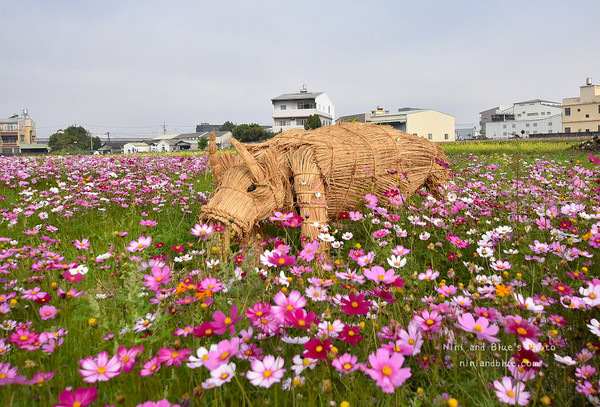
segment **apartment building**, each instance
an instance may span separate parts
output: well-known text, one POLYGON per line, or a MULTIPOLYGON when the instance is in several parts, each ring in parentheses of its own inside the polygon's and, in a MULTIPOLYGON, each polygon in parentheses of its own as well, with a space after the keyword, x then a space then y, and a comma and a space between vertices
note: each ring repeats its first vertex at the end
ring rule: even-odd
POLYGON ((592 85, 592 78, 587 78, 585 85, 580 87, 580 97, 563 98, 562 103, 562 124, 563 132, 567 133, 576 132, 600 132, 600 85, 592 85))

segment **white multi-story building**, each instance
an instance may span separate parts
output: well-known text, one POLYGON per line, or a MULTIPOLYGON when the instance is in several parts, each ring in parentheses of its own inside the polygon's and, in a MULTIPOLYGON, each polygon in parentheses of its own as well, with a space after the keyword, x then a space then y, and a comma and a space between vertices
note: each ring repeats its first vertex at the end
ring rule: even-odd
POLYGON ((305 85, 300 91, 296 93, 284 94, 271 99, 273 106, 273 132, 276 133, 282 131, 299 128, 303 129, 309 116, 316 114, 320 117, 322 126, 329 126, 334 124, 335 113, 334 106, 325 93, 321 92, 308 92, 305 85))
POLYGON ((528 137, 533 134, 561 133, 562 129, 562 108, 560 103, 537 99, 516 103, 512 106, 507 108, 499 109, 491 116, 491 121, 485 123, 485 137, 493 139, 509 138, 516 135, 521 136, 528 137))

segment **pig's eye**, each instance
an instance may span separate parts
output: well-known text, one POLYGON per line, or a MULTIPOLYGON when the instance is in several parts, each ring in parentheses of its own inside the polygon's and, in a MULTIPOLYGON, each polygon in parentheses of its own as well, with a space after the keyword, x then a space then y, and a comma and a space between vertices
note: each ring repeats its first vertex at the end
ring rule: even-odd
POLYGON ((250 192, 254 191, 256 188, 257 187, 253 184, 252 184, 248 187, 247 191, 250 192))

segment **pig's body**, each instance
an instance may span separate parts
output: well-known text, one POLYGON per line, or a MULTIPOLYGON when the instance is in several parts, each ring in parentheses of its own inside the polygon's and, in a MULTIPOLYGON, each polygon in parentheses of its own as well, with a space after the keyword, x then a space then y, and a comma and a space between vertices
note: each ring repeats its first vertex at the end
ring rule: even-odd
POLYGON ((282 133, 263 143, 245 146, 233 140, 238 156, 215 154, 216 146, 211 142, 211 165, 220 184, 213 198, 203 210, 204 217, 228 225, 239 233, 248 234, 260 222, 271 216, 274 211, 292 211, 308 219, 303 225, 302 234, 314 239, 320 231, 309 224, 316 222, 326 224, 328 219, 335 218, 340 212, 356 210, 367 192, 377 196, 381 205, 386 206, 390 199, 384 193, 396 188, 407 198, 424 185, 434 194, 438 194, 438 189, 448 177, 445 154, 438 145, 425 139, 396 130, 388 126, 356 123, 347 123, 339 125, 321 128, 312 131, 292 130, 282 133))

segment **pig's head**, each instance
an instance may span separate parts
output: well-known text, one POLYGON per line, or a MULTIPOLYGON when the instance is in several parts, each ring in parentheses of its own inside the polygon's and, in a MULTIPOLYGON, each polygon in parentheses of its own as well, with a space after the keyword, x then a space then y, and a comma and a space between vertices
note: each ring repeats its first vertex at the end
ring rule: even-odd
POLYGON ((271 216, 275 209, 283 209, 286 192, 289 188, 285 181, 285 174, 280 170, 277 158, 277 153, 271 148, 261 150, 253 154, 241 143, 232 138, 231 142, 239 156, 216 155, 216 145, 212 151, 209 145, 210 160, 213 172, 217 178, 218 186, 212 198, 202 211, 202 218, 207 221, 220 224, 242 236, 249 234, 255 225, 271 216))

